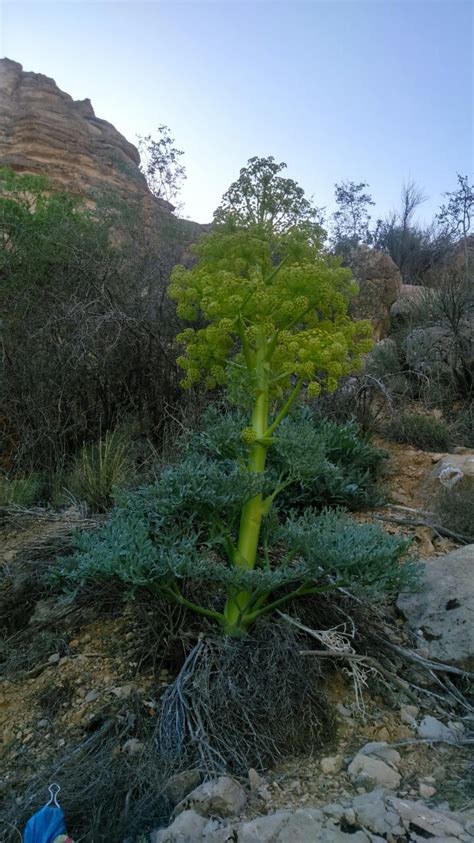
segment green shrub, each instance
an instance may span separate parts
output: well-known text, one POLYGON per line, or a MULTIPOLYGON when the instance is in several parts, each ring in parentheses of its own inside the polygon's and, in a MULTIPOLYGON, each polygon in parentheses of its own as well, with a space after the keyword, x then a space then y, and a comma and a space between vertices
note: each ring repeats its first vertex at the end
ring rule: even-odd
POLYGON ((9 476, 0 474, 0 506, 9 506, 14 505, 26 507, 33 505, 40 499, 42 488, 41 478, 37 474, 32 474, 22 477, 9 476))
MULTIPOLYGON (((77 535, 75 555, 59 561, 55 576, 73 583, 116 579, 132 590, 143 586, 154 594, 190 608, 222 624, 225 594, 234 588, 251 593, 254 607, 251 622, 295 597, 322 592, 343 586, 378 593, 409 587, 416 573, 412 563, 399 564, 408 551, 409 542, 404 538, 390 536, 379 525, 357 523, 340 510, 325 510, 319 514, 312 509, 296 512, 287 521, 277 507, 264 520, 257 565, 251 570, 232 564, 242 505, 260 491, 266 500, 272 493, 275 477, 273 471, 252 475, 235 460, 224 455, 218 460, 190 451, 180 463, 166 469, 156 483, 135 490, 118 494, 116 504, 102 528, 94 533, 77 535), (195 603, 192 596, 206 594, 205 605, 195 603)), ((291 471, 303 471, 304 461, 295 459, 291 471)), ((208 444, 218 441, 221 431, 216 430, 214 436, 206 434, 208 444)))
POLYGON ((42 473, 51 473, 80 449, 83 442, 97 441, 106 430, 114 429, 126 415, 136 417, 143 432, 159 440, 165 409, 186 403, 179 388, 179 377, 171 349, 179 326, 174 307, 166 301, 163 293, 172 268, 190 241, 197 237, 199 228, 165 213, 155 217, 153 238, 143 220, 143 208, 130 196, 127 202, 105 189, 95 193, 93 210, 76 197, 56 192, 44 178, 0 167, 0 298, 2 357, 0 439, 7 439, 9 455, 26 474, 31 466, 42 473))
POLYGON ((401 413, 393 419, 385 430, 387 436, 397 442, 408 444, 423 450, 434 451, 448 451, 452 441, 452 433, 446 422, 431 415, 424 415, 416 413, 401 413))
POLYGON ((67 488, 70 494, 81 501, 85 502, 94 510, 104 510, 111 503, 113 490, 117 487, 126 486, 132 479, 134 472, 133 462, 130 458, 130 443, 118 431, 106 433, 104 437, 98 442, 90 445, 84 445, 73 470, 67 482, 67 488))

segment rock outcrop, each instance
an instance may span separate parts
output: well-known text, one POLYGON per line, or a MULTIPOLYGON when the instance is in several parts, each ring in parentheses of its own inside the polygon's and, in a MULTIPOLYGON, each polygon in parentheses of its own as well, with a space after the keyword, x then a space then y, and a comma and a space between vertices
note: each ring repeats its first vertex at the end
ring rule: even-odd
POLYGON ((145 179, 139 168, 140 160, 138 150, 119 133, 112 124, 96 116, 89 99, 76 101, 58 87, 55 81, 42 74, 24 71, 21 64, 6 58, 0 61, 0 165, 8 166, 16 171, 48 176, 53 187, 90 198, 96 189, 107 187, 113 189, 123 197, 135 198, 144 202, 146 211, 161 210, 172 212, 173 206, 162 200, 157 199, 150 193, 145 179))
POLYGON ((352 301, 350 307, 350 315, 357 319, 369 319, 373 326, 374 338, 379 340, 387 336, 390 330, 390 308, 398 297, 402 286, 402 280, 400 272, 390 256, 380 251, 361 246, 353 255, 350 262, 351 268, 359 286, 359 294, 352 301))
POLYGON ((470 544, 442 556, 426 561, 421 589, 413 593, 400 595, 396 604, 405 617, 411 629, 417 634, 419 647, 428 658, 435 659, 462 667, 470 671, 474 670, 474 545, 470 544))
MULTIPOLYGON (((210 843, 292 843, 307 841, 313 843, 385 843, 414 843, 428 839, 433 843, 471 841, 474 828, 474 812, 457 813, 428 806, 422 801, 396 797, 390 789, 377 786, 367 792, 345 800, 340 804, 333 803, 314 808, 283 809, 248 820, 236 815, 234 820, 216 812, 214 802, 200 802, 200 810, 186 809, 177 816, 169 827, 151 832, 150 843, 193 843, 199 841, 210 843)), ((208 783, 209 794, 218 785, 218 781, 208 783)), ((245 807, 241 803, 239 811, 245 807)))

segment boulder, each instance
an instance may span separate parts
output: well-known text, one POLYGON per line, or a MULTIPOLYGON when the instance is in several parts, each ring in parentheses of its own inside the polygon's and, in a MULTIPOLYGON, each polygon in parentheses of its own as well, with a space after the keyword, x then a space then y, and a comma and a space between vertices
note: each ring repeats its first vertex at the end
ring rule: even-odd
POLYGON ((206 819, 196 812, 192 810, 186 810, 181 813, 168 828, 154 831, 150 836, 150 843, 190 843, 202 839, 204 829, 206 825, 206 819))
POLYGON ((453 838, 457 840, 469 840, 464 827, 461 823, 444 812, 429 808, 424 803, 392 797, 387 800, 389 805, 394 809, 404 823, 412 832, 420 834, 419 840, 434 836, 441 838, 453 838))
POLYGON ((247 798, 244 788, 235 780, 228 776, 222 776, 214 780, 205 782, 193 790, 176 806, 175 815, 190 808, 202 816, 207 817, 215 816, 220 817, 228 817, 237 816, 246 804, 247 798))
POLYGON ((236 828, 238 843, 310 843, 364 843, 370 843, 370 839, 363 831, 357 831, 353 834, 346 833, 332 825, 324 827, 324 818, 320 811, 315 809, 298 809, 294 811, 283 810, 240 825, 236 828))
POLYGON ((440 485, 446 488, 451 488, 464 478, 469 478, 474 483, 474 451, 463 449, 463 453, 445 454, 439 459, 430 474, 428 479, 428 483, 431 487, 440 485))
POLYGON ((400 594, 396 604, 412 630, 417 633, 419 644, 428 657, 462 667, 467 670, 474 670, 474 543, 460 548, 442 556, 426 561, 420 589, 416 592, 400 594))
POLYGON ((359 287, 359 293, 351 302, 349 310, 351 316, 356 319, 367 319, 372 321, 374 338, 379 340, 388 335, 390 328, 390 308, 398 297, 402 284, 401 275, 396 265, 388 255, 380 251, 365 247, 361 247, 352 255, 350 265, 359 287))
POLYGON ((397 297, 390 309, 390 316, 392 323, 398 324, 406 322, 414 311, 417 310, 430 295, 430 291, 427 287, 419 285, 402 284, 397 297))
POLYGON ((417 727, 418 734, 421 738, 430 739, 436 741, 456 742, 459 737, 459 733, 453 729, 446 726, 436 718, 430 715, 426 715, 421 721, 417 727))
POLYGON ((392 766, 397 767, 401 760, 399 752, 391 747, 385 741, 373 741, 366 744, 359 750, 359 754, 375 756, 392 766))
POLYGON ((348 771, 351 780, 358 785, 372 787, 383 787, 391 789, 396 789, 400 786, 401 777, 397 771, 382 760, 376 757, 359 753, 354 757, 353 761, 349 764, 348 771))
POLYGON ((394 838, 404 835, 404 828, 401 822, 398 814, 392 807, 388 806, 384 798, 385 794, 384 790, 379 788, 365 794, 355 797, 352 804, 357 823, 373 832, 382 835, 390 835, 394 838))
POLYGON ((402 284, 397 298, 392 305, 390 309, 390 319, 392 329, 396 328, 400 328, 410 323, 410 320, 415 313, 423 308, 424 304, 429 305, 430 298, 433 294, 429 287, 413 284, 402 284))

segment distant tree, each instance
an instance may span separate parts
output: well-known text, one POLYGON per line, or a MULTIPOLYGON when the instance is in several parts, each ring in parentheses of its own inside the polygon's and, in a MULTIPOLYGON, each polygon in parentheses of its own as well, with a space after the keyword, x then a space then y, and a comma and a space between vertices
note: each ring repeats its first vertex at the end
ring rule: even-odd
POLYGON ((186 171, 184 165, 180 163, 180 159, 184 155, 184 151, 177 148, 168 126, 163 124, 158 126, 156 138, 151 135, 143 136, 138 136, 138 146, 141 158, 141 169, 154 196, 176 204, 183 182, 186 178, 186 171))
POLYGON ((448 202, 440 208, 437 218, 440 225, 447 235, 451 237, 456 237, 461 235, 463 241, 465 258, 465 267, 468 268, 468 246, 467 239, 471 229, 471 223, 474 212, 474 185, 470 185, 468 176, 462 176, 458 173, 458 190, 443 194, 448 198, 448 202))
POLYGON ((373 245, 391 256, 401 272, 404 282, 408 284, 422 284, 424 275, 429 269, 433 268, 445 254, 450 245, 449 239, 435 223, 424 227, 414 221, 414 214, 426 199, 421 189, 412 181, 403 186, 400 209, 391 213, 384 220, 378 219, 372 238, 373 245))
POLYGON ((263 231, 271 232, 272 236, 284 234, 297 224, 308 223, 314 225, 319 231, 320 236, 324 234, 322 228, 324 212, 305 197, 303 189, 293 180, 279 175, 287 166, 284 162, 277 163, 272 155, 266 158, 256 157, 249 159, 246 167, 241 169, 239 177, 229 188, 223 196, 221 204, 214 214, 214 221, 237 227, 257 227, 263 231))
POLYGON ((333 215, 333 231, 332 238, 334 251, 345 256, 349 254, 352 249, 361 243, 368 243, 372 240, 369 228, 371 217, 367 210, 375 204, 370 194, 364 190, 369 186, 366 182, 356 183, 350 180, 335 184, 335 198, 338 209, 333 215))

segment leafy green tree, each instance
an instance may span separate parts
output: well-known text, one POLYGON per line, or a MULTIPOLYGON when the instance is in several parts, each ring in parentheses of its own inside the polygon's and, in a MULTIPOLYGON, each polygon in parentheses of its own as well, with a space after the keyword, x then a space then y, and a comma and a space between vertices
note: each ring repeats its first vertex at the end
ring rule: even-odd
POLYGON ((352 249, 362 243, 370 243, 371 235, 369 230, 371 217, 368 211, 369 207, 375 205, 370 194, 364 190, 369 186, 366 182, 357 183, 350 181, 345 181, 335 185, 335 198, 338 209, 333 215, 333 232, 332 239, 335 252, 348 257, 352 249))
POLYGON ((441 206, 437 219, 443 230, 451 237, 462 237, 464 251, 465 265, 465 270, 468 271, 469 261, 468 238, 471 228, 472 217, 474 216, 474 185, 470 185, 468 176, 463 176, 458 173, 458 189, 445 194, 448 199, 447 203, 441 206))
POLYGON ((293 180, 279 175, 287 167, 284 162, 277 163, 272 156, 266 158, 254 157, 248 160, 247 166, 241 169, 239 177, 223 196, 221 204, 214 214, 215 223, 247 228, 257 227, 261 231, 265 231, 269 238, 288 232, 295 226, 301 226, 303 222, 311 223, 317 232, 322 236, 323 211, 315 206, 305 197, 303 189, 293 180))
POLYGON ((184 151, 176 148, 174 139, 171 135, 169 127, 163 124, 158 126, 156 138, 150 134, 146 136, 138 136, 138 146, 141 157, 141 169, 146 179, 151 192, 157 197, 176 204, 183 182, 186 178, 186 170, 181 161, 184 151))

